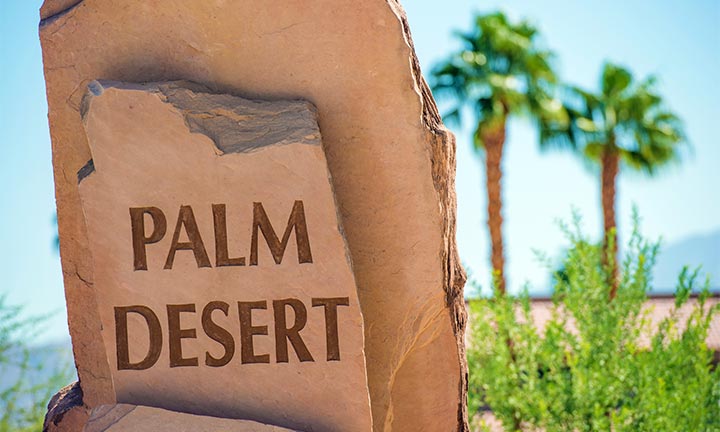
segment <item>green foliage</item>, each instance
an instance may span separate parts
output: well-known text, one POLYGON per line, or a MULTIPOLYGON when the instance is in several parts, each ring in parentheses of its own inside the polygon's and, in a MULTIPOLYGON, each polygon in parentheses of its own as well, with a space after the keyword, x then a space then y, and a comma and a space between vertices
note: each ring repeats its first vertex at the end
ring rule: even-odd
POLYGON ((42 429, 47 402, 53 394, 71 380, 69 367, 45 364, 40 357, 50 357, 47 349, 27 346, 29 342, 39 333, 44 317, 22 318, 22 308, 8 305, 4 296, 0 296, 0 432, 23 432, 38 431, 42 429))
POLYGON ((680 158, 681 144, 686 141, 682 122, 677 115, 665 107, 662 97, 656 87, 656 79, 652 76, 637 82, 629 70, 611 63, 603 65, 600 82, 600 92, 594 93, 572 86, 565 87, 563 101, 567 116, 567 123, 557 122, 541 129, 540 140, 548 145, 557 145, 576 148, 591 162, 599 163, 604 153, 618 154, 627 167, 653 175, 659 167, 680 158))
POLYGON ((587 431, 720 431, 720 369, 712 366, 712 353, 705 344, 711 319, 720 312, 720 308, 708 304, 709 291, 707 282, 694 306, 686 305, 696 285, 697 274, 684 270, 679 276, 675 299, 675 311, 658 325, 653 326, 646 303, 651 285, 650 274, 659 246, 643 239, 635 228, 622 263, 616 297, 610 300, 609 275, 613 274, 613 259, 603 260, 603 247, 590 242, 581 232, 577 218, 573 227, 563 227, 571 243, 563 269, 555 274, 552 316, 541 331, 532 321, 528 293, 516 297, 500 295, 471 301, 471 338, 468 354, 470 373, 470 413, 487 404, 507 430, 587 431), (693 309, 688 320, 681 319, 676 311, 684 305, 693 309))
POLYGON ((432 87, 435 94, 454 103, 450 111, 444 117, 447 121, 460 123, 463 108, 468 107, 474 110, 478 123, 474 141, 476 150, 486 145, 482 141, 482 130, 504 127, 508 115, 529 114, 543 122, 553 122, 564 119, 564 112, 560 103, 551 96, 557 78, 551 65, 553 54, 540 46, 538 30, 526 21, 511 23, 502 11, 490 14, 477 16, 473 28, 468 32, 458 32, 457 36, 462 44, 462 48, 432 70, 432 87))

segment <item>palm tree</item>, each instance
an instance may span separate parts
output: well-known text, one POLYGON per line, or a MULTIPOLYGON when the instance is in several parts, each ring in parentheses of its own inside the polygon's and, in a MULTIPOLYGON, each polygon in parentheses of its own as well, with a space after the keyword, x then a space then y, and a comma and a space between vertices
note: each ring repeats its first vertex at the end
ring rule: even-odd
MULTIPOLYGON (((580 150, 586 159, 599 166, 601 173, 601 192, 604 234, 608 260, 613 268, 613 275, 617 276, 617 250, 615 205, 617 190, 616 183, 621 164, 625 167, 653 176, 664 165, 679 159, 681 144, 686 141, 681 120, 664 106, 663 99, 656 89, 654 76, 638 82, 627 69, 607 62, 603 67, 599 94, 594 94, 576 87, 567 88, 564 101, 569 121, 562 130, 554 129, 558 124, 541 130, 541 141, 571 146, 580 150)), ((611 294, 613 298, 617 282, 615 277, 611 294)))
POLYGON ((439 64, 432 71, 432 88, 437 96, 452 102, 451 110, 444 118, 459 125, 465 108, 471 108, 475 113, 476 126, 473 138, 474 150, 485 153, 487 197, 488 201, 488 225, 491 242, 491 261, 500 292, 504 293, 506 289, 502 231, 502 198, 501 187, 502 169, 501 165, 508 117, 520 114, 528 114, 549 129, 557 122, 563 124, 566 118, 561 104, 551 97, 552 87, 557 78, 550 64, 552 53, 539 46, 538 30, 527 22, 511 23, 502 12, 476 16, 474 29, 466 33, 456 33, 463 45, 461 49, 439 64))

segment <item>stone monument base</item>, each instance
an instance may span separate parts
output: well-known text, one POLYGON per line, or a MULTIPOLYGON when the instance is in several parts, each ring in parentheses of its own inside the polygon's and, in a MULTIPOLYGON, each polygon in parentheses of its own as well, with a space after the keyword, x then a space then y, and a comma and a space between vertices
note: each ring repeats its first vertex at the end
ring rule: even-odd
POLYGON ((108 405, 101 405, 91 411, 83 404, 80 384, 76 382, 60 390, 50 401, 44 424, 43 432, 172 432, 214 432, 220 430, 227 432, 289 432, 289 429, 248 420, 237 420, 188 414, 150 407, 124 404, 108 405))

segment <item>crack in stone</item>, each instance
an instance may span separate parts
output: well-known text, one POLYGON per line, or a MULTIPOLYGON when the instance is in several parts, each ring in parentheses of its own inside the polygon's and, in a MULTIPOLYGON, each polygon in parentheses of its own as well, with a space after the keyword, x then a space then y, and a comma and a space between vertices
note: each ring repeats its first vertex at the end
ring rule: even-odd
MULTIPOLYGON (((72 2, 59 11, 55 12, 48 16, 42 18, 40 22, 40 28, 42 29, 43 27, 51 24, 58 19, 66 15, 83 3, 84 0, 76 0, 74 3, 72 2)), ((43 12, 41 9, 41 14, 43 12)))
POLYGON ((131 413, 136 409, 136 407, 132 407, 129 411, 125 413, 120 417, 119 417, 114 421, 108 425, 106 429, 108 429, 117 423, 125 417, 129 415, 131 413))
POLYGON ((82 276, 80 274, 77 270, 75 273, 75 275, 76 277, 85 284, 90 287, 94 286, 93 285, 93 282, 87 280, 82 276))
POLYGON ((77 175, 77 180, 78 184, 81 182, 91 174, 95 171, 95 168, 93 159, 90 159, 85 165, 78 170, 77 175))
POLYGON ((111 407, 108 411, 103 413, 102 415, 88 423, 86 430, 106 431, 133 412, 138 406, 122 405, 116 405, 111 407), (117 413, 121 414, 116 418, 107 421, 109 416, 117 413), (93 428, 94 425, 99 425, 97 429, 93 428))
POLYGON ((305 24, 304 20, 303 22, 299 22, 291 24, 274 31, 261 34, 264 36, 274 35, 279 34, 299 25, 305 24))

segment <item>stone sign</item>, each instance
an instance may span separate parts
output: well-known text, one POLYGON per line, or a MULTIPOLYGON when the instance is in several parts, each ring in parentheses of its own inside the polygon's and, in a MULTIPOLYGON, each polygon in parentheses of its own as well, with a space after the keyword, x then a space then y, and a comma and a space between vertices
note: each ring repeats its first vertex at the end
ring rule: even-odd
MULTIPOLYGON (((359 425, 364 413, 347 408, 368 400, 353 361, 364 356, 373 430, 467 430, 463 286, 464 278, 455 247, 454 139, 442 124, 415 57, 407 21, 397 0, 325 0, 252 2, 245 0, 122 0, 44 0, 40 25, 52 140, 61 253, 70 331, 80 384, 73 387, 73 404, 65 418, 87 418, 95 407, 131 401, 189 413, 219 413, 247 402, 241 415, 283 426, 322 421, 359 425), (287 149, 295 145, 264 146, 277 138, 276 128, 290 134, 302 121, 265 112, 272 127, 242 129, 243 118, 227 110, 227 120, 206 114, 214 102, 178 100, 148 86, 108 86, 101 95, 86 97, 88 87, 100 94, 94 80, 133 83, 187 81, 201 84, 207 90, 176 88, 173 92, 211 93, 267 101, 307 100, 315 106, 331 181, 318 193, 318 170, 285 175, 295 163, 310 163, 310 155, 301 152, 271 172, 262 168, 273 160, 259 161, 252 179, 234 171, 231 160, 287 149), (323 377, 327 392, 313 393, 322 398, 344 391, 352 393, 328 402, 329 420, 313 411, 319 405, 303 395, 318 388, 308 377, 323 377), (248 374, 266 370, 268 381, 259 393, 237 387, 248 374), (121 140, 132 152, 101 144, 112 136, 102 128, 148 140, 121 140), (357 287, 356 300, 339 230, 325 231, 341 222, 357 287), (286 419, 278 402, 296 399, 286 408, 306 413, 286 419), (132 110, 150 110, 150 101, 158 110, 132 122, 132 110), (319 270, 344 280, 331 284, 312 272, 319 270), (351 382, 329 378, 346 370, 354 374, 351 382), (284 382, 288 370, 308 372, 284 382), (173 143, 164 151, 144 144, 173 143), (178 394, 165 387, 185 381, 178 394), (331 184, 338 212, 329 203, 331 184), (245 143, 239 153, 233 143, 238 138, 245 143), (334 328, 338 337, 337 352, 333 348, 334 328), (314 193, 299 197, 297 188, 314 193), (217 385, 234 387, 231 395, 217 385), (364 326, 364 340, 354 326, 364 326), (236 294, 226 287, 237 281, 236 294), (152 168, 164 175, 147 176, 152 168), (170 375, 182 378, 171 385, 170 375)), ((300 149, 314 148, 300 131, 292 138, 300 149)), ((58 417, 48 423, 63 430, 58 417)))
POLYGON ((117 401, 207 415, 258 420, 303 430, 370 430, 371 419, 363 347, 363 324, 352 269, 335 204, 314 107, 303 101, 258 102, 227 95, 215 95, 190 84, 164 83, 143 85, 92 82, 81 111, 92 158, 78 173, 79 189, 93 263, 94 284, 102 331, 117 401))

